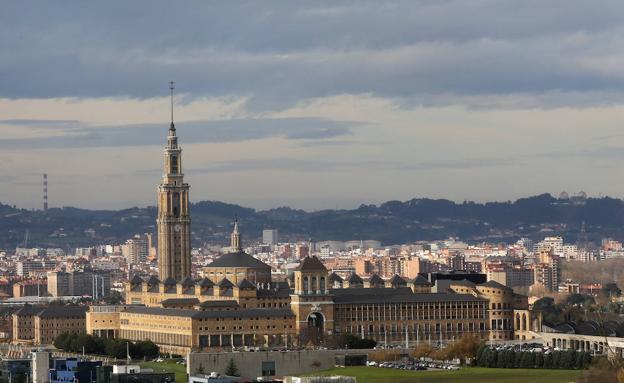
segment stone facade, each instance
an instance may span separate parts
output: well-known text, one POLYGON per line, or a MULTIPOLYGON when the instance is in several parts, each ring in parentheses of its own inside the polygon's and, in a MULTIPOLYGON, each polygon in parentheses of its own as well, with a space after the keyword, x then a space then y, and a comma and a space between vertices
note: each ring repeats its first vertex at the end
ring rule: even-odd
POLYGON ((537 337, 537 333, 541 327, 541 316, 529 309, 528 300, 526 296, 514 293, 512 289, 495 281, 491 281, 481 284, 476 284, 466 281, 452 282, 449 288, 456 293, 469 294, 485 299, 488 303, 487 309, 489 340, 522 340, 533 339, 537 337))
POLYGON ((82 306, 50 306, 46 307, 38 306, 26 306, 13 314, 13 342, 32 344, 35 345, 51 345, 58 336, 63 333, 81 333, 86 331, 86 314, 87 308, 82 306))

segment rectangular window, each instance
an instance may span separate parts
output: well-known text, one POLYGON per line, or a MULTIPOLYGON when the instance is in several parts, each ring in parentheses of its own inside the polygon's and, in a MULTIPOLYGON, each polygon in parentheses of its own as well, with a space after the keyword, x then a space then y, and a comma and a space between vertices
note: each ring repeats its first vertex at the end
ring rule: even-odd
POLYGON ((274 376, 276 375, 275 366, 275 362, 273 361, 263 361, 262 364, 262 376, 274 376))
POLYGON ((200 335, 199 338, 199 346, 203 348, 204 347, 208 347, 209 343, 208 340, 208 336, 206 335, 200 335))

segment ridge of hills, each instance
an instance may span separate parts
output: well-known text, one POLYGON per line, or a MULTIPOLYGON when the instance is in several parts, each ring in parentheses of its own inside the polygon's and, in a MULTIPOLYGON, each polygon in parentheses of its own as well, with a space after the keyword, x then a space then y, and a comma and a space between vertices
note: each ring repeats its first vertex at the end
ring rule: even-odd
MULTIPOLYGON (((323 210, 311 212, 285 207, 263 210, 259 210, 216 201, 202 201, 191 204, 193 246, 201 246, 205 243, 227 244, 234 216, 239 217, 244 240, 260 239, 262 229, 277 229, 284 240, 345 240, 376 239, 387 245, 415 242, 421 240, 440 240, 455 236, 469 242, 512 242, 523 236, 537 240, 545 236, 558 235, 564 236, 566 242, 591 241, 598 243, 603 236, 624 239, 624 201, 612 197, 556 199, 548 193, 511 201, 479 203, 467 201, 459 203, 443 199, 416 198, 406 201, 390 201, 380 204, 361 205, 356 209, 323 210)), ((52 208, 47 211, 21 209, 0 203, 0 248, 12 249, 18 246, 39 247, 77 247, 108 243, 122 243, 136 233, 155 232, 156 206, 136 207, 119 210, 92 210, 69 207, 52 208)))

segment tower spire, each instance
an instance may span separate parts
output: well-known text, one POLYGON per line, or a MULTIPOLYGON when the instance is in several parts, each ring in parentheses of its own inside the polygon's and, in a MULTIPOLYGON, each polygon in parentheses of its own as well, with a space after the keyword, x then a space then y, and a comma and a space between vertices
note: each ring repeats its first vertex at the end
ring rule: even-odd
POLYGON ((239 231, 238 223, 238 219, 236 216, 235 218, 233 231, 231 235, 231 251, 237 252, 242 251, 241 235, 239 231))
POLYGON ((171 112, 171 116, 170 131, 171 131, 175 132, 174 117, 174 108, 173 95, 175 87, 175 83, 174 81, 170 81, 169 86, 170 92, 171 112))

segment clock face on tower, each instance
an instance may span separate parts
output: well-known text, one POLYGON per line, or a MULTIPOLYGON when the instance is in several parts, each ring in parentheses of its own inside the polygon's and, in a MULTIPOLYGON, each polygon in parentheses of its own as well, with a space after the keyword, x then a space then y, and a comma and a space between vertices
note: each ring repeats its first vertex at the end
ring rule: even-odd
POLYGON ((174 230, 177 232, 179 232, 181 229, 181 225, 177 224, 174 226, 174 230))

